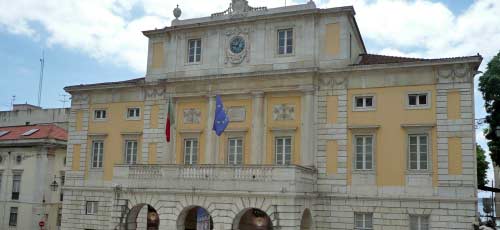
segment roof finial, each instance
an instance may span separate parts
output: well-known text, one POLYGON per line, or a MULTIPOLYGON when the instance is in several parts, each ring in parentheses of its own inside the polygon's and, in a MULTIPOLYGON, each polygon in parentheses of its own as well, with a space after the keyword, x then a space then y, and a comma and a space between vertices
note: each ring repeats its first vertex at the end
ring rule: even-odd
POLYGON ((181 9, 180 10, 178 3, 177 6, 173 11, 173 14, 176 19, 177 21, 178 19, 181 15, 182 12, 181 9))

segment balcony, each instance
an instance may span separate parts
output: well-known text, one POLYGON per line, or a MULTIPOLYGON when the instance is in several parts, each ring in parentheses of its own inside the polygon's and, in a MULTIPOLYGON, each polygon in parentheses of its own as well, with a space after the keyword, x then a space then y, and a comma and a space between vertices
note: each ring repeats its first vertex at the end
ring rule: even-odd
POLYGON ((264 165, 247 165, 241 166, 219 165, 117 165, 114 168, 113 184, 121 184, 124 188, 136 188, 155 189, 213 191, 253 192, 276 193, 309 193, 314 191, 314 186, 316 178, 316 171, 310 168, 294 165, 286 166, 264 165))

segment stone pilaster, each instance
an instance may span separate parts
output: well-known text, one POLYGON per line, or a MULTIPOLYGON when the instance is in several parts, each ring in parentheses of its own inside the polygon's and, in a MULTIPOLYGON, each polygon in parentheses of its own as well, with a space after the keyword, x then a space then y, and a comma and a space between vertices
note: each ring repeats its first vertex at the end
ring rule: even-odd
POLYGON ((314 116, 314 90, 313 86, 311 86, 303 89, 304 94, 302 100, 302 109, 301 114, 302 112, 301 135, 301 159, 302 165, 307 166, 314 166, 314 160, 315 155, 313 150, 314 140, 313 136, 314 130, 314 126, 313 122, 314 116))
POLYGON ((264 160, 262 156, 265 151, 264 144, 263 146, 264 130, 264 93, 259 91, 260 92, 253 92, 252 107, 253 115, 252 120, 251 147, 251 164, 261 164, 264 160))
POLYGON ((216 99, 215 95, 208 95, 207 121, 204 135, 205 135, 206 138, 205 143, 205 162, 202 163, 214 164, 217 157, 216 155, 215 146, 216 141, 215 138, 215 133, 212 131, 215 112, 216 99))

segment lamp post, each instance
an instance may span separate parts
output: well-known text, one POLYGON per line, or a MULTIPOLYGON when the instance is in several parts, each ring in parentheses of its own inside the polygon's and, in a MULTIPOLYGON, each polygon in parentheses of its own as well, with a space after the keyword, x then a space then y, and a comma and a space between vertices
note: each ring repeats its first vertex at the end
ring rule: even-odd
POLYGON ((54 174, 54 180, 50 185, 52 191, 57 191, 58 186, 59 186, 56 180, 56 176, 54 174))

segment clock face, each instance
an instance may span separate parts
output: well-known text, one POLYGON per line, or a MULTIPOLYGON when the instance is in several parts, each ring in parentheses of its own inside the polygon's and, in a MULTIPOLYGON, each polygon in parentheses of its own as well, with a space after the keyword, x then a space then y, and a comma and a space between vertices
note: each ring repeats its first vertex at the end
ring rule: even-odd
POLYGON ((235 53, 236 54, 240 53, 244 50, 245 46, 245 41, 241 36, 237 36, 233 38, 232 39, 230 42, 230 48, 231 52, 235 53))

